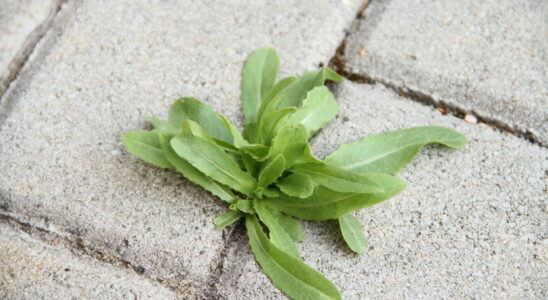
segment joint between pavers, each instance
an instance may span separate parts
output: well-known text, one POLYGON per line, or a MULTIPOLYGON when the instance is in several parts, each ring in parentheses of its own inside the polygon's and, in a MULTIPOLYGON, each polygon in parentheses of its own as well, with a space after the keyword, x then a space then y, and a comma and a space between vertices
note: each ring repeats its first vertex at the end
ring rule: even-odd
MULTIPOLYGON (((360 74, 349 72, 346 66, 344 55, 348 37, 353 29, 349 29, 337 48, 334 55, 329 61, 328 66, 341 75, 350 81, 357 83, 374 85, 379 84, 393 91, 402 97, 415 102, 441 110, 464 121, 466 115, 471 114, 477 119, 478 124, 484 124, 488 127, 504 134, 510 134, 542 147, 548 147, 548 145, 544 144, 534 133, 527 129, 521 130, 500 120, 485 116, 473 110, 467 110, 451 104, 441 99, 436 99, 432 96, 426 93, 405 86, 401 86, 379 78, 376 78, 366 73, 360 74)), ((351 27, 357 26, 356 22, 364 17, 364 12, 372 1, 366 1, 357 15, 351 27)))
POLYGON ((55 44, 56 39, 50 39, 52 41, 44 46, 41 46, 51 33, 66 24, 76 9, 82 2, 74 0, 57 0, 53 13, 39 26, 35 30, 31 35, 35 35, 32 42, 24 47, 19 53, 23 53, 21 58, 14 58, 14 60, 20 60, 15 70, 10 74, 5 82, 0 84, 6 88, 0 90, 0 130, 13 109, 17 95, 22 88, 19 83, 21 78, 32 78, 32 70, 31 65, 38 65, 42 64, 50 50, 55 44), (67 11, 67 14, 62 14, 62 11, 67 11), (33 60, 33 54, 36 56, 33 60))
POLYGON ((88 257, 100 262, 113 266, 130 270, 142 277, 148 280, 154 281, 182 296, 188 296, 187 289, 181 284, 172 280, 166 280, 145 276, 141 266, 135 266, 130 262, 121 258, 87 247, 85 242, 82 238, 66 232, 64 233, 54 232, 45 228, 24 221, 4 211, 0 211, 0 222, 6 225, 23 231, 32 237, 51 246, 56 247, 63 246, 74 254, 88 257))
POLYGON ((49 16, 29 34, 29 36, 17 54, 16 54, 9 64, 15 64, 15 68, 8 75, 4 82, 0 82, 0 103, 2 97, 9 87, 17 78, 21 70, 38 44, 44 37, 51 27, 55 18, 60 10, 63 3, 68 0, 57 0, 49 16))

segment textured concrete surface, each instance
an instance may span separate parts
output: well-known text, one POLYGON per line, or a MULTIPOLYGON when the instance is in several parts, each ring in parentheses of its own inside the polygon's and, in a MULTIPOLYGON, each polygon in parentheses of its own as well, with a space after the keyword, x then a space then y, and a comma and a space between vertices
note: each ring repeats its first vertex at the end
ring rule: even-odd
POLYGON ((0 107, 0 212, 10 217, 78 241, 82 247, 120 258, 143 270, 145 276, 206 289, 224 244, 222 231, 215 230, 211 219, 226 209, 222 203, 196 186, 170 172, 155 168, 129 155, 120 142, 122 133, 148 127, 147 117, 154 115, 164 118, 172 101, 183 96, 194 96, 210 104, 236 122, 241 120, 239 93, 240 73, 245 57, 258 47, 268 45, 279 49, 284 72, 295 74, 327 62, 344 34, 344 29, 354 17, 360 1, 290 1, 283 3, 259 1, 231 1, 220 4, 215 1, 69 1, 61 10, 52 28, 40 42, 18 79, 7 91, 0 107))
POLYGON ((529 131, 544 145, 548 145, 548 77, 546 73, 548 40, 547 36, 548 20, 548 1, 507 0, 471 1, 445 0, 435 1, 413 0, 392 0, 388 1, 374 1, 366 10, 365 19, 360 22, 358 29, 348 37, 345 56, 347 70, 399 87, 405 88, 431 96, 436 101, 442 101, 451 105, 510 126, 521 132, 529 131))
POLYGON ((4 224, 0 223, 0 298, 5 299, 143 299, 177 299, 176 294, 172 291, 156 282, 147 280, 130 270, 121 270, 110 265, 98 262, 92 259, 78 256, 65 249, 50 246, 33 239, 24 232, 11 229, 4 224))
MULTIPOLYGON (((305 242, 299 245, 305 261, 333 280, 340 289, 345 299, 545 299, 548 293, 548 228, 546 189, 547 150, 518 138, 475 125, 471 125, 451 116, 442 116, 437 110, 402 98, 381 86, 352 84, 348 82, 336 87, 336 96, 341 108, 338 118, 326 126, 313 141, 312 146, 318 156, 323 157, 337 148, 340 144, 353 141, 370 134, 423 125, 440 125, 455 129, 466 135, 471 142, 464 149, 452 150, 436 146, 428 146, 400 175, 409 185, 402 194, 383 203, 356 213, 369 239, 369 248, 362 256, 355 255, 346 248, 336 223, 305 223, 305 242)), ((260 271, 247 245, 247 238, 243 233, 238 235, 227 256, 218 289, 229 299, 284 298, 260 271)))
POLYGON ((14 77, 15 73, 19 68, 25 57, 29 54, 40 35, 44 33, 56 10, 58 5, 62 1, 50 0, 0 0, 0 96, 1 96, 10 80, 14 77))

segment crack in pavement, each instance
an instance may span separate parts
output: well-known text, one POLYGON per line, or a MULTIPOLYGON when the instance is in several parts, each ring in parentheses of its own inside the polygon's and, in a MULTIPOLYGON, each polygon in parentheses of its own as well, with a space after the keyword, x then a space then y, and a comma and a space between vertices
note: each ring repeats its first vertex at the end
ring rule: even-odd
POLYGON ((133 264, 129 261, 113 255, 108 254, 88 246, 84 239, 76 235, 66 232, 55 232, 34 224, 20 220, 4 211, 0 211, 0 223, 23 231, 32 237, 50 246, 57 247, 63 246, 76 256, 85 256, 106 264, 132 271, 144 279, 154 281, 176 292, 180 295, 186 297, 190 297, 192 289, 176 280, 170 279, 152 278, 144 275, 144 268, 133 264))
POLYGON ((486 127, 497 130, 503 134, 511 134, 515 136, 526 140, 531 143, 543 147, 547 147, 535 134, 528 129, 520 130, 509 124, 497 119, 487 117, 473 110, 465 110, 456 105, 450 104, 442 99, 437 99, 426 93, 403 86, 400 86, 389 81, 374 77, 366 73, 360 74, 349 72, 346 66, 345 55, 344 55, 347 39, 351 32, 357 28, 359 21, 364 19, 364 12, 372 1, 367 1, 360 11, 349 29, 337 48, 334 55, 329 61, 328 66, 341 75, 350 81, 363 84, 368 84, 372 85, 379 84, 393 91, 402 97, 421 104, 432 107, 463 120, 467 114, 473 115, 477 120, 477 125, 485 124, 486 127))

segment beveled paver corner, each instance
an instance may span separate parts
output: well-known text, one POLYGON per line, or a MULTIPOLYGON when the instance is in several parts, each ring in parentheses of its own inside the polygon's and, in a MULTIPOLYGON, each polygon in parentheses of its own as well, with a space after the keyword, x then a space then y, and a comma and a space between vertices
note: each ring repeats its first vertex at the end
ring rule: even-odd
POLYGON ((156 282, 150 281, 129 270, 122 269, 85 257, 78 256, 65 249, 50 246, 34 239, 22 231, 10 228, 5 223, 0 223, 0 298, 5 299, 144 299, 178 299, 177 294, 156 282))
POLYGON ((127 131, 148 128, 147 118, 152 115, 164 118, 171 103, 182 96, 194 96, 211 105, 237 124, 241 123, 239 92, 240 72, 246 57, 256 48, 267 45, 278 48, 285 75, 299 73, 326 63, 344 34, 344 28, 353 20, 360 1, 290 1, 282 3, 271 1, 176 1, 69 1, 67 11, 61 9, 60 18, 39 44, 24 72, 3 96, 10 106, 10 113, 0 125, 0 213, 77 241, 85 248, 117 257, 143 270, 146 277, 177 282, 207 290, 211 270, 216 267, 224 243, 222 231, 215 230, 211 220, 226 207, 208 193, 171 172, 153 167, 129 155, 120 142, 120 136, 127 131))
POLYGON ((23 0, 2 0, 0 3, 0 97, 29 53, 39 37, 44 33, 53 17, 60 1, 54 0, 43 0, 39 1, 23 0))
MULTIPOLYGON (((299 244, 305 261, 332 280, 340 289, 344 299, 542 299, 547 295, 548 239, 548 220, 546 213, 546 175, 548 150, 513 136, 466 123, 460 119, 450 116, 442 116, 437 110, 408 100, 379 85, 356 84, 347 82, 336 86, 336 98, 340 106, 340 114, 313 139, 312 146, 318 156, 323 157, 338 148, 340 144, 354 141, 371 134, 424 125, 441 125, 457 130, 468 137, 469 143, 464 149, 454 150, 435 145, 426 147, 399 176, 409 184, 403 193, 387 201, 356 213, 369 239, 369 248, 363 255, 356 255, 348 250, 335 222, 305 222, 305 242, 299 244)), ((226 299, 285 298, 259 269, 249 249, 246 235, 240 234, 227 256, 223 274, 218 284, 226 299)))
POLYGON ((360 21, 358 29, 348 36, 344 57, 348 71, 415 93, 426 95, 436 101, 479 115, 494 123, 531 136, 544 145, 548 145, 548 77, 546 73, 548 40, 546 32, 548 25, 548 1, 511 0, 467 1, 450 0, 446 1, 393 0, 389 1, 373 1, 366 10, 364 20, 360 21))

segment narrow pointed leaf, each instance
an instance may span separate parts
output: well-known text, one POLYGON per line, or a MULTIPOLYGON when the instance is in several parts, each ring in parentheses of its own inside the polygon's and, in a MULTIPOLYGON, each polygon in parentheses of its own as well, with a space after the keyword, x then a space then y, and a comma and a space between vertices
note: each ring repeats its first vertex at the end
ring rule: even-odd
POLYGON ((217 145, 207 140, 191 135, 179 135, 171 139, 171 145, 174 151, 180 156, 186 160, 196 168, 206 175, 219 182, 229 186, 233 189, 238 191, 247 195, 251 195, 255 188, 256 183, 254 178, 248 173, 240 169, 239 164, 235 161, 217 145))
POLYGON ((382 186, 374 180, 370 180, 367 176, 356 174, 337 167, 325 164, 309 163, 295 164, 290 170, 295 173, 309 176, 313 182, 335 191, 341 192, 364 193, 374 193, 383 192, 382 186))
POLYGON ((214 224, 216 225, 216 229, 221 229, 235 222, 245 215, 238 211, 229 211, 227 212, 222 214, 218 216, 214 219, 214 224))
POLYGON ((265 199, 265 204, 271 208, 302 219, 322 221, 329 219, 336 219, 345 214, 356 210, 368 207, 381 202, 398 194, 404 189, 405 185, 402 181, 394 177, 384 174, 371 174, 363 174, 370 179, 382 183, 384 189, 384 193, 367 194, 343 193, 334 191, 321 186, 316 187, 312 196, 304 199, 283 195, 276 198, 269 198, 265 199))
POLYGON ((328 68, 322 68, 322 69, 305 73, 283 91, 283 95, 278 108, 293 107, 299 107, 306 94, 315 87, 323 85, 326 80, 331 80, 336 82, 340 82, 343 80, 342 77, 330 69, 328 68))
POLYGON ((356 142, 343 145, 326 158, 325 162, 356 173, 361 173, 374 172, 395 175, 417 154, 424 145, 431 143, 441 144, 453 148, 461 148, 468 142, 465 136, 453 130, 446 128, 434 126, 426 126, 394 131, 385 134, 373 135, 356 142))
POLYGON ((243 70, 241 86, 241 95, 240 97, 242 101, 245 120, 246 125, 257 121, 257 114, 261 105, 263 98, 270 90, 274 85, 278 73, 279 65, 279 58, 275 50, 271 48, 264 47, 257 50, 248 57, 243 70))
POLYGON ((279 154, 272 159, 268 161, 265 165, 261 170, 259 174, 258 181, 258 188, 264 188, 273 183, 280 177, 285 169, 286 162, 283 155, 279 154))
POLYGON ((311 299, 328 300, 342 299, 336 287, 327 279, 322 275, 302 262, 277 248, 273 243, 269 241, 262 229, 256 216, 246 216, 246 227, 250 245, 257 261, 267 276, 271 279, 273 284, 290 298, 298 300, 311 299))
POLYGON ((290 116, 287 122, 290 123, 300 123, 306 128, 309 138, 313 136, 313 134, 336 116, 338 111, 338 106, 334 99, 333 95, 326 86, 320 86, 314 88, 306 94, 306 98, 304 99, 302 107, 290 116))
POLYGON ((357 218, 351 213, 347 213, 339 217, 339 223, 343 237, 350 249, 359 254, 363 253, 366 249, 367 243, 363 229, 357 218))
POLYGON ((288 232, 287 233, 282 225, 278 223, 278 219, 274 217, 270 211, 260 200, 255 200, 255 210, 260 220, 266 225, 269 230, 269 237, 273 244, 283 251, 297 259, 301 259, 297 248, 288 232))
POLYGON ((303 155, 307 142, 307 136, 306 129, 300 124, 287 124, 281 127, 272 141, 271 152, 271 158, 281 154, 284 156, 287 168, 291 167, 296 160, 303 155))
POLYGON ((214 195, 229 203, 236 201, 236 196, 231 192, 230 188, 220 183, 219 183, 208 177, 201 172, 175 153, 171 147, 170 143, 170 139, 160 134, 160 139, 166 159, 173 165, 175 169, 192 182, 200 186, 214 195))
POLYGON ((147 131, 134 131, 124 134, 121 139, 124 145, 130 153, 143 160, 156 166, 163 168, 174 168, 165 157, 160 142, 158 133, 147 131))
POLYGON ((292 238, 294 242, 298 242, 304 240, 304 232, 300 222, 296 220, 290 216, 284 214, 277 211, 271 211, 271 214, 276 218, 278 222, 292 238))
POLYGON ((173 128, 180 128, 185 120, 191 120, 197 123, 212 137, 230 143, 232 138, 230 133, 226 127, 223 121, 215 111, 208 105, 194 98, 181 98, 173 104, 169 112, 169 122, 173 128))
POLYGON ((293 174, 281 179, 277 185, 283 193, 288 194, 286 195, 302 198, 306 198, 312 195, 314 189, 314 185, 312 181, 309 176, 300 174, 293 174))

